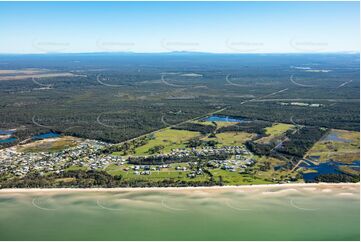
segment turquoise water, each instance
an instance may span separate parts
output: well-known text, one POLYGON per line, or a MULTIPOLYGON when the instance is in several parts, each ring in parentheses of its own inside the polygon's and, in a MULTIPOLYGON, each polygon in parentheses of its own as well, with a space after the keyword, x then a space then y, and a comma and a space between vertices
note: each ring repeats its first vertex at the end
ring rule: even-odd
POLYGON ((94 192, 0 193, 0 240, 7 240, 359 240, 360 236, 359 229, 360 224, 359 211, 359 186, 330 188, 286 188, 243 189, 225 190, 221 192, 203 190, 177 191, 132 191, 110 192, 94 192))
POLYGON ((17 139, 13 137, 9 137, 11 138, 1 139, 0 138, 0 143, 11 143, 16 141, 17 139))
MULTIPOLYGON (((50 132, 46 133, 35 135, 31 138, 34 140, 39 140, 43 139, 59 137, 61 134, 53 132, 50 132)), ((18 139, 14 137, 10 137, 5 139, 0 139, 0 144, 3 143, 11 143, 16 141, 18 139)), ((15 132, 11 131, 8 131, 0 130, 0 134, 12 134, 15 132)))
POLYGON ((203 119, 204 121, 217 122, 244 122, 247 120, 239 118, 238 118, 227 116, 226 116, 213 115, 203 119))
MULTIPOLYGON (((16 141, 17 139, 14 137, 10 137, 5 139, 0 139, 0 144, 11 143, 16 141)), ((16 132, 14 131, 16 130, 1 130, 0 128, 0 135, 11 135, 16 132)))
POLYGON ((59 137, 60 135, 59 133, 51 132, 47 132, 49 133, 38 134, 40 135, 35 135, 31 138, 34 140, 44 139, 48 138, 52 138, 59 137))

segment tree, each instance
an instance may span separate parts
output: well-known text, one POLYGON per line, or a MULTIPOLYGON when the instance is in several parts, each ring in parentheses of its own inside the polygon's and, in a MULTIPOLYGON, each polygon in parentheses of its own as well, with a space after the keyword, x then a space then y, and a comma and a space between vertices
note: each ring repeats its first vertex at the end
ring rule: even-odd
POLYGON ((223 177, 221 176, 219 176, 219 186, 223 186, 223 177))

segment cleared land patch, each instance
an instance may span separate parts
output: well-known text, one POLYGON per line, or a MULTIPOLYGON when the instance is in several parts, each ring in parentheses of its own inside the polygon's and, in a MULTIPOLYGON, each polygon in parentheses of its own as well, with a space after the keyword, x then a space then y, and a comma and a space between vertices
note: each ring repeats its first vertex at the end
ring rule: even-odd
POLYGON ((74 137, 69 136, 65 136, 63 137, 46 139, 42 140, 35 141, 31 143, 23 145, 18 146, 17 150, 21 152, 54 152, 62 150, 68 148, 73 147, 79 144, 79 139, 74 137))
POLYGON ((211 172, 213 176, 215 181, 220 182, 226 185, 235 185, 256 184, 265 184, 272 183, 264 180, 264 179, 256 177, 252 175, 246 174, 240 174, 237 172, 232 172, 220 169, 216 169, 209 171, 211 172))
MULTIPOLYGON (((149 175, 143 175, 135 174, 130 165, 127 164, 119 166, 113 164, 109 166, 104 170, 112 176, 121 175, 123 180, 130 181, 136 181, 134 180, 143 181, 162 181, 168 179, 172 179, 182 181, 206 181, 210 178, 205 174, 192 178, 186 177, 190 172, 189 170, 183 171, 175 170, 175 167, 180 166, 189 168, 187 164, 183 163, 173 163, 167 168, 160 170, 151 170, 149 175), (130 169, 127 171, 124 169, 126 168, 130 169)), ((151 169, 156 166, 150 166, 151 169)))
POLYGON ((283 123, 278 123, 274 124, 270 127, 265 128, 266 137, 262 137, 262 138, 256 141, 259 143, 268 143, 275 139, 276 139, 283 136, 288 130, 293 128, 296 126, 292 125, 283 123))
POLYGON ((28 75, 41 73, 49 70, 43 69, 34 69, 30 68, 28 69, 12 70, 0 70, 0 75, 8 75, 19 74, 28 75))
POLYGON ((74 171, 81 170, 85 171, 89 169, 88 168, 87 166, 80 166, 74 165, 72 166, 71 166, 65 169, 67 171, 74 171))
POLYGON ((198 121, 193 121, 191 122, 205 125, 215 125, 216 123, 217 129, 218 129, 222 127, 226 127, 234 125, 238 123, 239 122, 232 122, 218 121, 214 122, 208 121, 196 120, 198 121))
POLYGON ((185 142, 193 138, 200 136, 199 132, 188 131, 184 130, 176 130, 168 128, 154 134, 154 139, 149 140, 145 145, 136 148, 135 151, 135 155, 148 155, 150 154, 150 150, 155 147, 164 147, 159 149, 164 153, 168 153, 173 149, 179 148, 183 148, 187 147, 185 142))
POLYGON ((249 133, 245 132, 223 132, 225 133, 220 133, 216 134, 214 138, 205 137, 205 138, 201 139, 207 141, 213 140, 218 142, 217 146, 219 147, 226 146, 239 146, 243 144, 247 141, 252 139, 256 137, 256 134, 249 133))
POLYGON ((255 158, 257 161, 254 167, 255 174, 254 172, 255 176, 268 181, 271 182, 281 182, 287 180, 300 180, 300 177, 297 176, 299 172, 289 170, 287 169, 278 169, 277 171, 275 167, 285 165, 285 161, 272 157, 260 156, 258 156, 255 158))
POLYGON ((0 70, 0 81, 7 80, 18 80, 34 78, 43 78, 62 77, 66 77, 79 76, 69 72, 54 72, 50 70, 40 69, 24 69, 22 70, 0 70))

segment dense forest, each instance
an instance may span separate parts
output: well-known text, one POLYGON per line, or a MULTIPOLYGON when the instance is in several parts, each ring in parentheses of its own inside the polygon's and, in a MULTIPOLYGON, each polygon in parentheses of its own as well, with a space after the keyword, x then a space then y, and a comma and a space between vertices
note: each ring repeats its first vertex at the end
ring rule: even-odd
POLYGON ((265 129, 266 127, 270 127, 272 124, 272 123, 267 121, 263 121, 255 120, 256 121, 244 122, 238 123, 234 125, 230 126, 222 127, 217 130, 218 133, 236 131, 242 131, 250 133, 255 133, 259 135, 259 137, 264 136, 265 134, 265 129))
MULTIPOLYGON (((353 130, 359 130, 359 54, 344 54, 246 55, 239 55, 188 53, 171 53, 167 54, 80 54, 58 55, 0 55, 3 70, 22 70, 33 68, 44 70, 48 73, 69 73, 66 77, 49 77, 9 80, 1 73, 0 90, 0 130, 15 129, 15 143, 29 139, 34 135, 52 130, 64 134, 116 143, 168 126, 173 125, 223 109, 220 114, 240 117, 261 122, 281 122, 302 125, 353 130), (306 104, 302 106, 290 104, 295 102, 306 104), (291 76, 296 80, 296 84, 290 80, 291 76), (314 71, 308 73, 307 67, 314 71)), ((220 133, 233 128, 262 134, 262 123, 252 127, 246 123, 235 127, 221 128, 220 133)), ((186 128, 209 133, 214 128, 187 124, 186 128)), ((4 147, 15 144, 2 142, 0 146, 4 147)))
POLYGON ((320 175, 315 178, 316 182, 320 182, 337 183, 346 183, 351 182, 353 183, 360 182, 360 176, 355 176, 347 174, 323 174, 321 175, 320 175))
POLYGON ((327 133, 327 129, 309 126, 305 126, 296 130, 297 131, 291 130, 287 131, 283 139, 282 143, 268 143, 264 144, 253 141, 247 141, 246 145, 249 150, 258 155, 264 155, 268 156, 271 155, 277 157, 281 155, 286 157, 301 159, 311 147, 327 133))
POLYGON ((207 125, 195 123, 191 123, 189 122, 187 123, 183 123, 185 124, 178 125, 175 127, 172 128, 175 129, 184 130, 193 131, 200 132, 200 133, 205 135, 206 134, 214 133, 215 129, 216 131, 216 126, 214 125, 207 125))

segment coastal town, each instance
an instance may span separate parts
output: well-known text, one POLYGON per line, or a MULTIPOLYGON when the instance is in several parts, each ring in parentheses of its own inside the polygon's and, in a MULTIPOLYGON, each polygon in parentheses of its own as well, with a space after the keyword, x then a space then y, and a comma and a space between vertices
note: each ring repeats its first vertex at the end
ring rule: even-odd
POLYGON ((108 157, 100 158, 97 154, 106 144, 102 142, 91 140, 85 140, 75 147, 62 150, 58 152, 24 152, 18 151, 16 146, 0 150, 0 159, 2 160, 2 164, 0 168, 0 173, 10 173, 17 176, 23 176, 32 171, 45 172, 53 172, 58 173, 70 166, 83 166, 87 164, 90 168, 95 169, 102 168, 110 162, 117 162, 119 158, 110 156, 108 157))
MULTIPOLYGON (((227 185, 301 182, 300 181, 314 182, 323 171, 336 174, 347 174, 339 176, 357 180, 356 169, 360 166, 357 160, 357 153, 359 149, 359 139, 358 132, 312 128, 280 123, 269 124, 256 121, 246 121, 247 127, 254 126, 254 133, 239 130, 242 121, 235 118, 216 116, 205 118, 194 121, 188 121, 185 126, 166 128, 159 130, 154 134, 150 134, 120 143, 112 144, 101 141, 67 136, 52 132, 35 135, 30 139, 0 150, 0 173, 3 181, 20 180, 27 179, 35 174, 40 177, 64 181, 71 176, 83 176, 76 174, 83 172, 93 172, 107 175, 111 179, 121 180, 121 184, 133 184, 137 186, 138 182, 144 182, 149 185, 161 182, 168 184, 177 184, 181 182, 204 185, 210 184, 227 185), (289 141, 298 137, 303 132, 301 138, 307 138, 306 143, 310 134, 314 137, 312 149, 301 150, 302 156, 290 157, 287 152, 289 141), (342 158, 329 156, 337 146, 340 153, 348 153, 342 158), (326 145, 327 149, 324 154, 318 152, 326 145), (332 159, 339 159, 339 163, 335 164, 332 159)), ((13 129, 2 133, 7 133, 6 139, 11 139, 17 130, 13 129)))
MULTIPOLYGON (((208 147, 203 147, 199 149, 192 148, 188 149, 174 149, 168 154, 159 154, 139 157, 139 156, 134 157, 128 156, 127 158, 110 154, 105 154, 103 150, 112 145, 99 141, 82 139, 76 146, 55 152, 27 152, 22 151, 16 146, 0 150, 0 159, 2 162, 0 169, 0 174, 11 174, 18 177, 22 177, 31 172, 40 172, 43 174, 51 172, 58 174, 67 169, 73 169, 77 168, 82 169, 99 170, 106 169, 107 166, 112 165, 121 166, 125 172, 132 171, 134 175, 150 175, 152 171, 159 171, 163 169, 169 169, 172 163, 179 162, 177 163, 188 164, 184 161, 200 158, 217 157, 221 155, 231 156, 235 159, 214 160, 210 160, 206 163, 211 167, 220 168, 232 172, 245 172, 246 167, 252 165, 255 161, 251 159, 252 155, 245 147, 235 146, 229 146, 220 148, 208 147), (150 165, 134 165, 140 158, 148 160, 169 160, 168 164, 150 165)), ((194 171, 191 171, 186 175, 191 178, 201 174, 203 170, 199 169, 194 171)), ((176 171, 188 171, 186 166, 178 165, 172 168, 176 171)), ((198 162, 193 162, 194 166, 198 162)))

